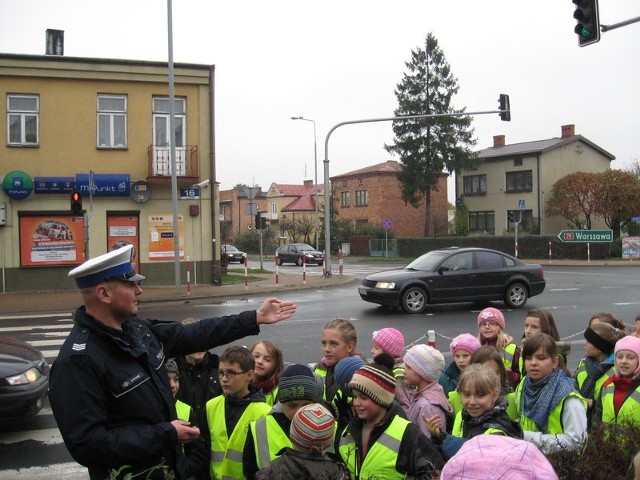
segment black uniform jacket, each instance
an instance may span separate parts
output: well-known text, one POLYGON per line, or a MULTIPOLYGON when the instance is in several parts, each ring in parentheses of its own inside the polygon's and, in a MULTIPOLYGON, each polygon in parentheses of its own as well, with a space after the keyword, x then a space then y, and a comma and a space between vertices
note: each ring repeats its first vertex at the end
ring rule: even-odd
POLYGON ((76 461, 88 467, 91 479, 106 478, 111 470, 130 465, 133 473, 144 471, 163 462, 174 470, 179 479, 184 477, 184 456, 177 440, 177 434, 170 422, 176 418, 175 402, 172 397, 164 364, 165 358, 179 356, 216 347, 259 332, 255 311, 219 318, 206 319, 190 325, 146 320, 133 317, 122 325, 122 331, 107 327, 86 313, 83 306, 75 312, 75 324, 51 369, 49 398, 54 415, 68 450, 76 461))

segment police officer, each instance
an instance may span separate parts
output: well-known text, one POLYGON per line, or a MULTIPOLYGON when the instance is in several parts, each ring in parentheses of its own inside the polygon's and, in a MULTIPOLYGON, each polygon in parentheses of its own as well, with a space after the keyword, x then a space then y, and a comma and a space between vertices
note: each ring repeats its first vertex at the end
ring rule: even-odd
POLYGON ((201 432, 186 421, 178 420, 165 366, 165 358, 213 348, 259 332, 261 324, 271 324, 290 317, 296 310, 295 304, 272 298, 265 300, 257 310, 219 318, 206 319, 190 325, 139 319, 137 299, 143 293, 139 282, 145 278, 136 273, 131 262, 132 245, 129 245, 87 261, 69 273, 80 289, 84 305, 74 313, 75 324, 52 367, 49 396, 54 415, 68 450, 76 461, 88 468, 91 479, 113 479, 144 473, 144 478, 164 478, 165 474, 184 480, 184 456, 181 445, 198 439, 201 432))

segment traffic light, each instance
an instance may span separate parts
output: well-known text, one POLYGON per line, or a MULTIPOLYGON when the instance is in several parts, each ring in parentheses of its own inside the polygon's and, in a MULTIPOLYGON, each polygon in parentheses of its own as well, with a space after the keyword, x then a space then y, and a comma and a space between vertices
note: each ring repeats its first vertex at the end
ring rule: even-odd
POLYGON ((70 209, 74 216, 83 216, 82 197, 80 191, 73 191, 70 198, 70 209))
POLYGON ((516 219, 516 217, 515 212, 511 211, 508 211, 507 214, 508 218, 508 222, 511 223, 515 223, 516 219))
POLYGON ((260 219, 261 218, 260 213, 256 213, 255 216, 255 218, 254 225, 256 229, 260 229, 261 228, 260 219))
POLYGON ((264 230, 265 229, 267 228, 267 219, 261 217, 260 220, 260 229, 264 230))
POLYGON ((598 7, 598 0, 572 0, 575 5, 574 17, 577 21, 574 31, 578 36, 578 43, 580 47, 596 43, 600 40, 600 29, 598 7))
POLYGON ((511 121, 510 110, 510 106, 509 95, 505 94, 499 94, 499 110, 501 110, 500 114, 499 114, 502 121, 511 121))

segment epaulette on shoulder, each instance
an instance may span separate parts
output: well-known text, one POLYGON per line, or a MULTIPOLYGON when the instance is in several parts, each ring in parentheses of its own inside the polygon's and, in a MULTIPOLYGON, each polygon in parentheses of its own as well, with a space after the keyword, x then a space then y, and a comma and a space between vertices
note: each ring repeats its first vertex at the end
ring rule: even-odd
POLYGON ((71 350, 70 354, 75 356, 76 355, 85 355, 90 333, 88 329, 84 328, 78 330, 73 339, 74 340, 71 346, 71 350))

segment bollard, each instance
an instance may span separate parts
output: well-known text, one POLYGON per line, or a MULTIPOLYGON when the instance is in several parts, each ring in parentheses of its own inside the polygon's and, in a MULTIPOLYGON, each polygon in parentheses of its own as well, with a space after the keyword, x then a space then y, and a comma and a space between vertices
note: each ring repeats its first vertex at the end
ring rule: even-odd
POLYGON ((278 254, 276 251, 275 256, 275 280, 276 286, 279 282, 279 278, 278 263, 279 265, 278 258, 278 254))
POLYGON ((190 296, 191 294, 191 290, 190 271, 190 258, 191 257, 187 256, 186 268, 187 286, 187 295, 190 296))
POLYGON ((303 253, 302 258, 303 276, 303 285, 306 285, 306 257, 303 253))
POLYGON ((323 251, 323 257, 322 270, 322 274, 323 278, 326 278, 326 253, 327 252, 323 251))
POLYGON ((244 280, 245 290, 248 290, 248 258, 246 255, 244 258, 244 280))
POLYGON ((552 243, 553 242, 549 241, 548 246, 548 256, 549 264, 551 264, 552 256, 552 243))
POLYGON ((343 272, 343 263, 344 255, 342 250, 339 250, 339 256, 338 254, 339 262, 339 273, 342 278, 343 272))
POLYGON ((435 338, 435 331, 433 330, 428 330, 427 333, 428 341, 428 345, 434 348, 437 348, 435 338))

